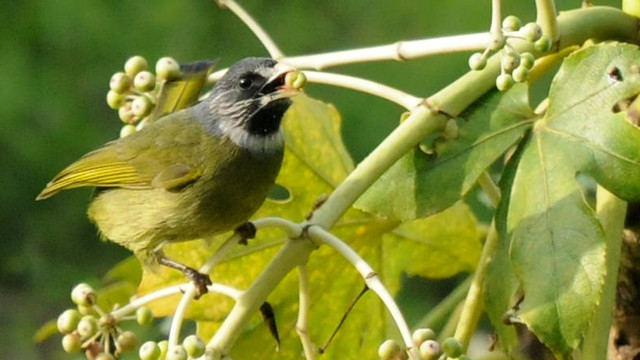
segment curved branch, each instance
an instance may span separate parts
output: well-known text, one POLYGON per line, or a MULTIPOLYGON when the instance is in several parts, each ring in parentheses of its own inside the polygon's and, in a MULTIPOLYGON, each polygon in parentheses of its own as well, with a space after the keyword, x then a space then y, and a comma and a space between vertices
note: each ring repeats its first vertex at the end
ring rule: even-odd
POLYGON ((369 80, 346 75, 332 73, 311 71, 303 71, 310 82, 346 88, 370 94, 393 102, 403 107, 408 110, 411 110, 419 105, 424 100, 394 88, 369 80))
POLYGON ((269 53, 272 58, 279 59, 283 57, 284 55, 277 45, 266 32, 255 20, 252 16, 248 13, 237 3, 233 0, 215 0, 220 7, 229 9, 231 11, 253 32, 269 53))

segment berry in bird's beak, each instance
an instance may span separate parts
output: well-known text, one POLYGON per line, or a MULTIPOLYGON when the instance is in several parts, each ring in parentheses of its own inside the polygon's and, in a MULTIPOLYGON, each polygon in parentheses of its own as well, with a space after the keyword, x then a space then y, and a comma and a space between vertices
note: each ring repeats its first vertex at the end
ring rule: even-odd
POLYGON ((277 93, 279 98, 291 97, 298 94, 306 81, 306 78, 303 73, 287 65, 281 64, 276 64, 274 68, 276 71, 275 75, 268 79, 266 83, 262 89, 261 93, 266 94, 277 93))

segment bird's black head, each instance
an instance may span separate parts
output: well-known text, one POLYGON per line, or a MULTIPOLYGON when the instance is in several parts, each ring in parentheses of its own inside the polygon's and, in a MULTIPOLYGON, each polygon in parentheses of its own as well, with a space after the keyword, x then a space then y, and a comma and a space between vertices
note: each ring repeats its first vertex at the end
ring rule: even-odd
POLYGON ((217 126, 222 134, 234 138, 246 141, 259 141, 260 137, 268 138, 274 134, 278 133, 282 117, 292 102, 290 98, 299 92, 285 85, 285 75, 295 69, 278 63, 274 60, 266 58, 246 58, 239 61, 229 68, 228 72, 220 79, 214 88, 208 100, 210 110, 217 119, 217 126))

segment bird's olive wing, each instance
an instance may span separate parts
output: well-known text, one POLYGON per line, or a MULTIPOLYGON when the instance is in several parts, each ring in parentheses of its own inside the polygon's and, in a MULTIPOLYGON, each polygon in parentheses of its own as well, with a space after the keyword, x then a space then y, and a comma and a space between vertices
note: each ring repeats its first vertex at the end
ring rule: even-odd
POLYGON ((163 188, 169 190, 181 188, 199 178, 202 172, 198 164, 194 164, 192 154, 198 151, 197 144, 201 142, 202 130, 194 128, 195 122, 184 118, 185 113, 179 112, 180 116, 160 122, 143 133, 135 133, 121 139, 107 143, 102 147, 87 154, 60 172, 39 195, 37 199, 44 199, 54 195, 59 191, 79 187, 117 187, 137 189, 163 188))

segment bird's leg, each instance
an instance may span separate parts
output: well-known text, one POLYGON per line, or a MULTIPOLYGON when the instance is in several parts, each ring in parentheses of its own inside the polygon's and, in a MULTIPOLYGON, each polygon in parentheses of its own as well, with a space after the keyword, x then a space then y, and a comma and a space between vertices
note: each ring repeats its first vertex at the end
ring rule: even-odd
POLYGON ((201 273, 195 269, 175 261, 167 258, 163 255, 158 257, 158 262, 163 265, 183 272, 185 276, 193 282, 195 286, 197 291, 195 297, 196 300, 208 292, 207 286, 212 284, 209 275, 201 273))
POLYGON ((250 222, 246 222, 235 229, 235 233, 236 233, 241 236, 241 241, 240 239, 239 244, 246 245, 248 244, 247 240, 255 238, 257 230, 254 224, 250 222))

